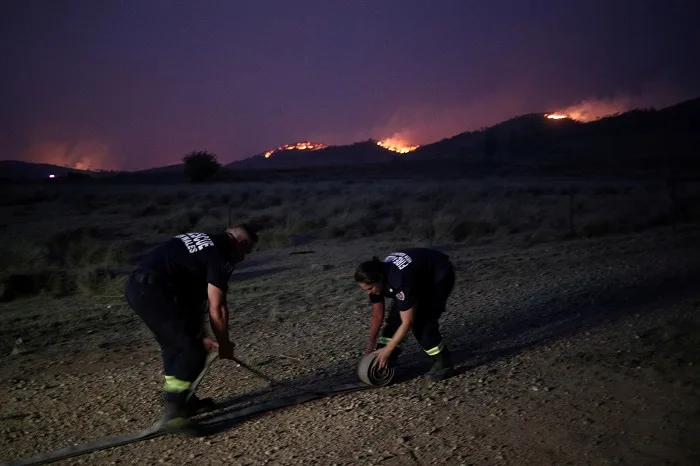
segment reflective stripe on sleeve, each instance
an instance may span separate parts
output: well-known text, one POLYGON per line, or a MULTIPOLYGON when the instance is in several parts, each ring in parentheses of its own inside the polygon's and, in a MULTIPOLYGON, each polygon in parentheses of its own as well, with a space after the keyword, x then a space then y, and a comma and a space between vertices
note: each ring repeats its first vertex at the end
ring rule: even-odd
POLYGON ((378 338, 378 343, 386 345, 390 343, 391 339, 392 338, 384 337, 383 336, 378 338))

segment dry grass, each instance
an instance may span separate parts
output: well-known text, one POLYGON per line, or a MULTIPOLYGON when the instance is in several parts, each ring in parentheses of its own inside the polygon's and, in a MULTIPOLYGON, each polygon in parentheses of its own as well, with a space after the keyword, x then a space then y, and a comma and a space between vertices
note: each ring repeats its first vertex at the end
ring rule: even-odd
POLYGON ((308 182, 302 185, 283 182, 204 185, 130 186, 79 186, 71 185, 11 187, 0 202, 3 253, 0 257, 1 296, 6 300, 44 293, 56 297, 74 294, 119 294, 124 274, 148 248, 174 234, 193 230, 214 231, 223 229, 228 221, 253 223, 261 229, 261 248, 280 248, 315 239, 350 240, 366 236, 425 244, 436 243, 506 241, 524 246, 576 236, 598 236, 696 220, 700 213, 700 186, 687 184, 679 187, 675 215, 666 184, 658 182, 581 182, 530 180, 427 181, 389 180, 382 182, 308 182))

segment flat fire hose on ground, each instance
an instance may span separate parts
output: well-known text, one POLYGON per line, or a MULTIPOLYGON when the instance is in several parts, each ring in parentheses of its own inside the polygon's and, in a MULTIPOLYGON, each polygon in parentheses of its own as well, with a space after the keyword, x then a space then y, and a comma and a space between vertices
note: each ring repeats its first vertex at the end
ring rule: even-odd
MULTIPOLYGON (((348 383, 331 387, 318 391, 299 387, 293 384, 284 383, 270 377, 236 358, 231 359, 237 364, 273 385, 289 388, 302 392, 298 395, 276 399, 222 414, 212 416, 197 425, 202 427, 202 434, 222 423, 235 421, 268 411, 292 406, 330 395, 344 393, 388 385, 394 375, 394 368, 380 369, 375 366, 375 354, 367 354, 361 361, 358 367, 358 376, 362 382, 348 383)), ((74 445, 35 456, 5 463, 1 466, 23 466, 45 464, 94 452, 158 437, 167 434, 163 429, 160 421, 151 427, 132 433, 81 444, 74 445)), ((212 364, 218 357, 217 353, 210 353, 207 357, 204 369, 192 384, 190 393, 193 394, 212 364)))

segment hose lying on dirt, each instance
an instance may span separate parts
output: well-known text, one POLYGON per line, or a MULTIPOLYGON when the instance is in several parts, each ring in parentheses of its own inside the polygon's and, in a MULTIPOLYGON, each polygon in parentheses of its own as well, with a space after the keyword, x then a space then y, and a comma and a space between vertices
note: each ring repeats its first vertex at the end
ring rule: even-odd
MULTIPOLYGON (((243 420, 251 416, 275 409, 292 406, 330 395, 344 393, 376 387, 383 386, 389 383, 394 373, 393 368, 389 370, 379 370, 374 363, 375 355, 368 355, 363 358, 358 368, 358 373, 362 382, 356 382, 328 387, 319 390, 302 388, 292 384, 278 381, 235 358, 234 362, 274 385, 291 388, 303 392, 296 395, 271 400, 236 410, 219 414, 213 413, 197 423, 197 428, 201 431, 201 435, 213 434, 218 431, 218 426, 243 420)), ((115 447, 158 437, 166 434, 157 424, 141 431, 119 436, 71 446, 39 455, 2 464, 2 466, 23 466, 45 464, 102 450, 110 449, 115 447)), ((209 369, 211 365, 218 357, 214 354, 210 354, 206 361, 205 368, 193 384, 195 389, 209 369)))

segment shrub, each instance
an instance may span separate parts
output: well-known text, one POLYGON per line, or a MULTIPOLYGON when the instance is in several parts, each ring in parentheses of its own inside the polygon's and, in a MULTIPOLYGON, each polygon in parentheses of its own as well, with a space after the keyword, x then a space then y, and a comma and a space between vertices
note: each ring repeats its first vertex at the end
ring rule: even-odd
POLYGON ((215 155, 208 152, 191 152, 182 159, 185 165, 185 175, 193 182, 201 182, 212 178, 217 172, 221 166, 217 160, 215 155))

